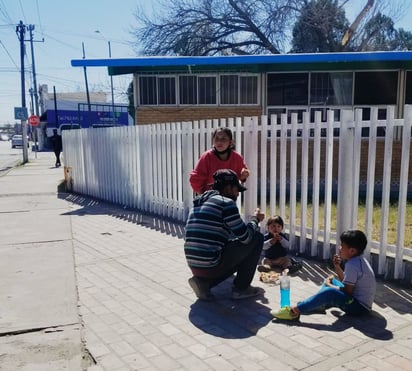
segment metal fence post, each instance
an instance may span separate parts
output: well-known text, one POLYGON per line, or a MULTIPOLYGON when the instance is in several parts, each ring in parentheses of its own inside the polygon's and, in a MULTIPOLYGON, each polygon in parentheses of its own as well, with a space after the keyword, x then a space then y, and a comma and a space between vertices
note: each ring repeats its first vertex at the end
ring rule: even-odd
POLYGON ((352 223, 350 219, 352 214, 351 206, 352 180, 353 153, 354 137, 354 116, 353 111, 347 110, 343 110, 339 138, 339 152, 338 187, 337 214, 337 223, 336 250, 339 245, 339 237, 342 232, 350 227, 352 223))
POLYGON ((190 173, 193 168, 193 136, 192 123, 185 123, 182 127, 181 142, 182 140, 182 153, 186 155, 182 155, 182 171, 183 203, 184 207, 183 218, 183 222, 187 218, 189 211, 192 206, 193 196, 193 191, 190 185, 189 180, 190 173))
MULTIPOLYGON (((257 185, 259 173, 258 172, 258 144, 257 140, 258 122, 258 117, 244 117, 244 158, 251 172, 252 176, 249 177, 246 184, 248 190, 244 193, 244 215, 246 221, 248 216, 252 215, 257 205, 257 185)), ((259 205, 265 213, 266 205, 259 205)))

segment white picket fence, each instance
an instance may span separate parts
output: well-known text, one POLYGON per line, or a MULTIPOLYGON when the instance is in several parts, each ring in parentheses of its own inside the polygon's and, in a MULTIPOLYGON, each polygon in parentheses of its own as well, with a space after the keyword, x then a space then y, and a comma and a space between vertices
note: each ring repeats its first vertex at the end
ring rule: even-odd
POLYGON ((412 246, 404 246, 404 235, 407 222, 407 191, 411 183, 409 171, 412 112, 412 106, 405 106, 405 119, 394 119, 394 107, 387 107, 387 121, 377 120, 378 110, 372 107, 370 121, 361 121, 360 111, 341 111, 341 122, 333 121, 333 111, 328 112, 327 122, 322 122, 320 112, 316 112, 314 122, 310 122, 309 114, 304 114, 302 123, 298 123, 298 115, 292 114, 289 124, 287 115, 281 115, 281 125, 270 125, 268 121, 276 122, 276 117, 254 117, 134 126, 63 131, 64 162, 68 185, 72 191, 183 222, 186 218, 194 196, 187 179, 201 153, 210 148, 212 131, 218 126, 227 126, 233 130, 237 151, 243 154, 252 174, 247 181, 247 190, 239 204, 244 216, 250 215, 257 206, 267 211, 266 215, 279 214, 285 219, 291 242, 300 253, 327 259, 335 252, 336 237, 345 229, 357 227, 360 183, 361 141, 368 141, 368 151, 365 207, 366 211, 365 232, 370 242, 365 253, 368 258, 377 257, 376 266, 377 274, 391 278, 411 280, 407 262, 412 256, 412 246), (395 142, 394 133, 400 129, 402 133, 402 159, 397 191, 398 212, 395 244, 388 244, 390 197, 393 182, 391 178, 392 149, 395 142), (376 228, 372 217, 376 187, 375 170, 383 165, 383 178, 379 185, 382 195, 379 200, 381 208, 379 241, 373 241, 371 229, 376 228), (384 163, 377 163, 376 148, 378 140, 384 140, 384 163), (336 230, 332 230, 332 195, 337 190, 336 230), (385 138, 377 138, 377 127, 386 127, 385 138), (369 128, 369 137, 362 137, 362 128, 369 128), (338 163, 333 161, 334 154, 339 156, 338 163), (339 138, 333 135, 339 128, 339 138), (320 221, 321 207, 324 215, 320 221), (310 216, 307 209, 310 204, 311 208, 310 216), (312 154, 309 158, 309 147, 312 154))

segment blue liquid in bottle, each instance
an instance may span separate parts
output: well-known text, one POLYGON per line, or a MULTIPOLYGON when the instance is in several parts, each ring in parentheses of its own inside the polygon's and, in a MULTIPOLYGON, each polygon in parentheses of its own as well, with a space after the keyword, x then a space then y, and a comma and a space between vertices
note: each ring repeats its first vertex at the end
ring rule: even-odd
POLYGON ((280 307, 282 308, 286 306, 290 306, 290 278, 287 276, 288 270, 284 270, 280 279, 280 307))

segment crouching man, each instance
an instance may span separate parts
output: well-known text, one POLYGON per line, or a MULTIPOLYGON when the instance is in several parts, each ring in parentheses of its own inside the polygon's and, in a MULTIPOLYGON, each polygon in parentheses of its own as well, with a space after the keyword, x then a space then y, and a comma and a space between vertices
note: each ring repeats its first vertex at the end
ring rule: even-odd
POLYGON ((228 169, 222 169, 215 172, 213 176, 214 181, 212 189, 195 198, 193 202, 193 207, 189 214, 185 229, 185 240, 184 249, 187 262, 194 276, 189 279, 189 284, 199 299, 204 300, 211 300, 213 297, 211 289, 236 273, 233 283, 231 299, 242 299, 260 295, 264 290, 250 286, 263 248, 263 236, 259 231, 258 225, 264 218, 264 214, 257 208, 247 224, 241 219, 236 202, 239 193, 247 189, 240 183, 236 173, 228 169))

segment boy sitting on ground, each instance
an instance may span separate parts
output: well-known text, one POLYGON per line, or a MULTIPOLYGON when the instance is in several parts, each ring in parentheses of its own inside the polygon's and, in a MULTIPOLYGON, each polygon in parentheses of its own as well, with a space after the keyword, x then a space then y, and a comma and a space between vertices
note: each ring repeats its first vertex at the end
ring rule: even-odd
POLYGON ((349 230, 342 233, 340 237, 340 243, 339 254, 333 257, 334 268, 338 279, 329 276, 325 281, 318 293, 302 301, 291 307, 286 306, 277 311, 271 311, 272 316, 278 319, 287 320, 298 320, 301 314, 313 314, 333 307, 337 307, 349 315, 357 316, 366 314, 371 311, 376 291, 376 282, 374 272, 369 263, 362 255, 367 245, 367 239, 364 233, 359 230, 349 230), (341 266, 342 260, 347 261, 343 270, 341 266))
POLYGON ((294 273, 302 268, 302 264, 292 259, 288 256, 288 252, 290 244, 288 239, 285 233, 283 233, 284 223, 282 218, 278 215, 270 217, 267 222, 267 228, 268 232, 264 235, 264 247, 263 245, 264 256, 262 264, 258 266, 258 272, 268 272, 274 268, 281 268, 281 270, 288 269, 290 274, 294 273))

